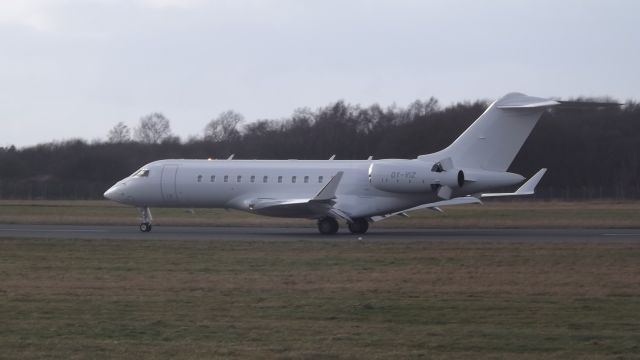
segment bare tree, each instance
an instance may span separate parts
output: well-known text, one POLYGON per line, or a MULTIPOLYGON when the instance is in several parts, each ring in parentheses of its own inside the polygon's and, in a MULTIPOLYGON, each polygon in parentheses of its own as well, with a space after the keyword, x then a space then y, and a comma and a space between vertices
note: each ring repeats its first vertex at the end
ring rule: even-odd
POLYGON ((109 131, 108 136, 108 142, 113 143, 120 143, 129 142, 131 139, 131 131, 128 126, 123 123, 124 122, 119 122, 109 131))
POLYGON ((153 144, 161 143, 165 139, 171 136, 170 122, 165 116, 160 113, 152 113, 141 118, 139 125, 135 130, 135 138, 142 143, 153 144))
POLYGON ((228 110, 218 115, 218 117, 210 121, 206 126, 204 130, 204 136, 205 140, 215 142, 229 140, 234 140, 240 137, 240 132, 237 127, 244 121, 244 117, 240 114, 235 112, 232 110, 228 110))

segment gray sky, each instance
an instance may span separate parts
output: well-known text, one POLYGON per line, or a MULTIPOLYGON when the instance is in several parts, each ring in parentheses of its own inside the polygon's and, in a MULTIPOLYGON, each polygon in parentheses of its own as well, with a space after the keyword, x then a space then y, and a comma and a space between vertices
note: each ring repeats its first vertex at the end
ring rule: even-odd
POLYGON ((640 1, 545 0, 529 1, 470 1, 258 0, 201 1, 197 0, 1 0, 0 11, 0 146, 23 146, 68 138, 102 139, 119 120, 133 127, 141 116, 158 110, 170 118, 173 131, 179 136, 200 135, 206 123, 222 111, 233 108, 250 120, 287 117, 298 107, 320 107, 339 99, 361 104, 406 105, 415 100, 435 96, 445 105, 461 100, 494 99, 513 90, 537 96, 573 97, 610 95, 620 100, 640 99, 640 1))

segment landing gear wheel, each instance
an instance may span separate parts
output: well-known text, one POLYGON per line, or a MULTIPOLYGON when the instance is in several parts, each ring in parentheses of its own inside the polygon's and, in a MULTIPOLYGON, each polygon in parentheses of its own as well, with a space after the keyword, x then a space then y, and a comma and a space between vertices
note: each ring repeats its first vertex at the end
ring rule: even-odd
POLYGON ((348 224, 349 229, 351 233, 356 234, 363 234, 367 232, 369 225, 368 221, 367 220, 362 218, 357 218, 359 219, 354 219, 354 221, 348 224))
POLYGON ((149 207, 145 206, 140 208, 139 209, 141 216, 141 223, 139 228, 141 232, 150 232, 152 228, 152 216, 149 207))
POLYGON ((322 234, 327 235, 333 235, 337 233, 339 228, 339 225, 336 219, 331 217, 324 217, 326 218, 319 219, 317 223, 319 232, 322 234))

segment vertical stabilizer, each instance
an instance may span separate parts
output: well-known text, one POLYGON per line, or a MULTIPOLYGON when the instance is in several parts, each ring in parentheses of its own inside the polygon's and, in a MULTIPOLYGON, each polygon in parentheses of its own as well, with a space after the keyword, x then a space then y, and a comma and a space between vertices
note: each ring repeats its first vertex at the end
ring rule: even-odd
POLYGON ((441 158, 450 157, 457 168, 474 168, 495 171, 506 171, 536 124, 542 114, 546 109, 561 104, 556 101, 533 97, 518 93, 511 93, 492 103, 485 112, 448 147, 437 153, 418 157, 441 158))

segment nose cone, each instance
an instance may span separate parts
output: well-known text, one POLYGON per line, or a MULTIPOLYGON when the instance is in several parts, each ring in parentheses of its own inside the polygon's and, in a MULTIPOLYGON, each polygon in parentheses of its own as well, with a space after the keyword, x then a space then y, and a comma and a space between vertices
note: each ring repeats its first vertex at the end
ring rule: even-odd
POLYGON ((103 196, 107 199, 111 200, 115 200, 114 198, 114 194, 115 192, 114 187, 110 187, 106 192, 104 192, 103 196))
POLYGON ((116 202, 125 203, 127 199, 126 188, 125 183, 121 182, 119 182, 107 190, 103 195, 104 197, 108 199, 116 202))

